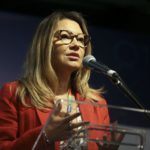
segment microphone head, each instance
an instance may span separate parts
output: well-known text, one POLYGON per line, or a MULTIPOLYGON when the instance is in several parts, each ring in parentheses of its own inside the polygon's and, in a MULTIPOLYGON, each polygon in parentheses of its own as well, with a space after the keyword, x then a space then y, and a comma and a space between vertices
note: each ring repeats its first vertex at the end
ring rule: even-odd
POLYGON ((95 57, 91 55, 88 55, 84 57, 83 60, 83 64, 85 67, 89 67, 89 62, 91 61, 96 62, 96 58, 95 57))

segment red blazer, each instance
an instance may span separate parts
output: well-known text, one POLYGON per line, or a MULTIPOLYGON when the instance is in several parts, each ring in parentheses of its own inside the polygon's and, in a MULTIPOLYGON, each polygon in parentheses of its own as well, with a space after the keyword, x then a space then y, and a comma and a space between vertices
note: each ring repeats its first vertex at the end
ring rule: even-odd
MULTIPOLYGON (((35 108, 27 108, 21 105, 19 101, 19 99, 17 99, 15 95, 17 84, 17 82, 6 83, 1 89, 0 92, 0 150, 31 150, 33 145, 39 134, 50 112, 43 112, 35 108)), ((99 108, 101 107, 95 107, 91 105, 87 105, 85 108, 84 105, 79 105, 80 110, 83 121, 90 121, 90 123, 97 124, 102 124, 109 125, 109 117, 107 108, 105 107, 99 108)), ((95 143, 91 143, 87 146, 89 150, 95 150, 97 149, 97 145, 95 143)), ((52 150, 55 149, 59 149, 58 142, 54 144, 50 145, 48 149, 52 150)), ((43 140, 42 142, 38 144, 38 149, 46 150, 44 148, 43 140)), ((87 98, 86 100, 80 97, 81 96, 77 93, 75 98, 81 101, 87 101, 87 98)), ((102 104, 106 104, 106 101, 102 98, 101 97, 99 103, 102 104)), ((99 136, 103 136, 93 132, 90 136, 93 137, 99 136)))

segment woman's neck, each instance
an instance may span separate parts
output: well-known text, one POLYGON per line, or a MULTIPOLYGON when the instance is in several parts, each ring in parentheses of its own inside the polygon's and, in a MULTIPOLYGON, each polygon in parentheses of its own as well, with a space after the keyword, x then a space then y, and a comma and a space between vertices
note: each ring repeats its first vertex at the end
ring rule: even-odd
POLYGON ((61 74, 58 76, 59 81, 58 82, 58 86, 56 90, 56 95, 62 95, 68 92, 68 90, 70 86, 70 75, 64 74, 65 75, 61 74))

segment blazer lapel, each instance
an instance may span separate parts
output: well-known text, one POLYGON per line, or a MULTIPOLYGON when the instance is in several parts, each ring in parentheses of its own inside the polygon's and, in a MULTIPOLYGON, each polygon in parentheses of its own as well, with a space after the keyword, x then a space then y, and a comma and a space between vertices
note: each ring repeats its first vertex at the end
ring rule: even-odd
POLYGON ((52 108, 50 111, 44 111, 37 109, 36 108, 37 115, 39 119, 41 124, 44 125, 46 122, 49 116, 52 112, 52 108))
MULTIPOLYGON (((79 104, 79 108, 81 113, 82 120, 84 121, 88 121, 93 122, 92 120, 95 120, 94 115, 93 117, 94 111, 93 113, 94 110, 92 106, 92 104, 88 104, 84 103, 86 104, 79 104)), ((79 94, 77 92, 76 96, 76 100, 84 102, 89 102, 89 100, 81 98, 79 94)))

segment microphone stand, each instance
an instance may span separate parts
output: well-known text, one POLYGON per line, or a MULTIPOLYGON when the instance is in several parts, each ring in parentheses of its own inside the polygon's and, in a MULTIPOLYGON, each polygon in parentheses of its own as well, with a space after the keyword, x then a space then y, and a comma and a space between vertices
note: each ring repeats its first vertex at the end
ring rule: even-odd
POLYGON ((113 71, 113 73, 109 73, 109 70, 107 73, 109 79, 123 92, 129 99, 130 100, 139 108, 144 110, 144 113, 149 121, 150 121, 150 116, 149 111, 144 108, 144 107, 139 101, 133 92, 131 92, 131 91, 123 81, 119 75, 116 71, 113 71))
POLYGON ((119 75, 115 70, 112 70, 102 63, 103 62, 99 63, 97 62, 94 56, 90 55, 88 55, 84 58, 83 63, 83 65, 90 68, 95 69, 93 70, 99 73, 103 73, 105 75, 118 87, 129 99, 130 100, 139 108, 144 110, 143 111, 149 121, 150 121, 150 115, 149 111, 144 108, 144 107, 139 101, 136 97, 135 94, 132 93, 123 81, 119 75))

